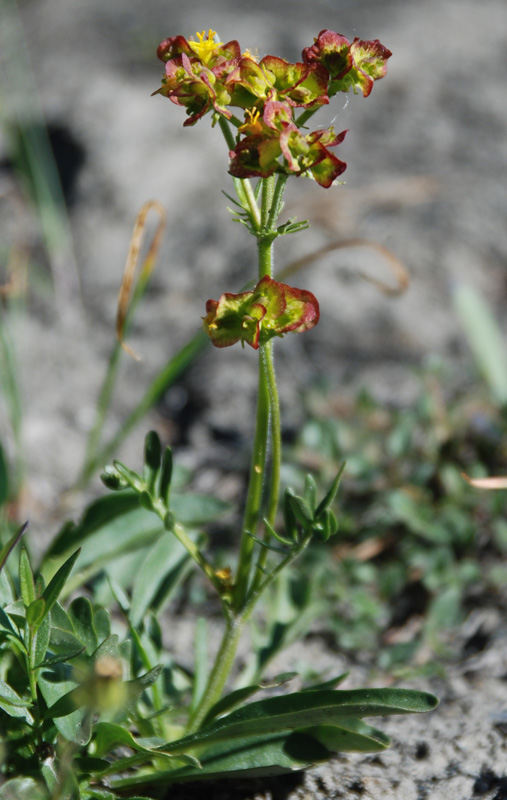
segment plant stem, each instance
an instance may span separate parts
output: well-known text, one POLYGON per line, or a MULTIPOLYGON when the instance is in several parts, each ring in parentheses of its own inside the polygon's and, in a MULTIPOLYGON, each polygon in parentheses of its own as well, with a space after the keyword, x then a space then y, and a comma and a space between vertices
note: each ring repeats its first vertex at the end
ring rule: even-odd
MULTIPOLYGON (((269 433, 269 392, 261 356, 259 362, 259 371, 256 421, 249 482, 244 517, 237 571, 236 575, 234 605, 236 609, 240 609, 247 593, 254 547, 255 543, 249 534, 254 534, 260 518, 269 433)), ((263 349, 267 345, 262 345, 261 354, 263 349)))
POLYGON ((242 612, 232 617, 228 621, 217 656, 204 693, 201 701, 191 716, 188 723, 186 733, 190 734, 199 729, 209 711, 220 698, 228 676, 232 667, 242 632, 261 595, 281 572, 285 568, 293 562, 307 546, 312 537, 311 533, 301 541, 264 579, 255 590, 251 592, 243 608, 242 612))
MULTIPOLYGON (((258 569, 253 586, 250 590, 251 571, 255 542, 252 536, 256 531, 261 520, 268 451, 271 443, 271 476, 267 516, 269 524, 274 525, 278 504, 281 456, 281 443, 279 401, 273 362, 273 343, 270 341, 260 346, 259 353, 258 388, 256 418, 252 458, 233 599, 233 610, 226 622, 226 629, 202 698, 190 717, 187 730, 190 734, 201 726, 208 712, 220 698, 232 666, 242 631, 261 593, 270 583, 273 578, 264 576, 262 570, 258 569)), ((273 243, 278 234, 276 226, 281 207, 286 176, 279 176, 277 180, 273 176, 261 180, 261 205, 256 224, 258 248, 259 280, 266 276, 272 277, 273 265, 273 243)), ((259 210, 254 194, 248 181, 239 181, 240 186, 236 186, 239 200, 246 210, 246 199, 252 214, 254 209, 259 210)), ((264 566, 267 550, 263 547, 257 566, 264 566)), ((288 556, 282 563, 292 560, 292 556, 288 556)))
POLYGON ((219 650, 216 656, 213 668, 209 676, 206 688, 201 701, 192 714, 187 725, 186 734, 195 732, 201 725, 212 706, 219 700, 233 664, 238 644, 247 618, 240 614, 228 620, 219 650))
MULTIPOLYGON (((274 367, 272 342, 269 341, 261 355, 261 363, 265 376, 269 399, 271 444, 271 468, 269 485, 270 489, 266 518, 270 526, 274 526, 278 507, 280 486, 281 454, 281 427, 279 398, 274 367)), ((263 570, 268 556, 268 549, 264 547, 260 550, 256 566, 256 572, 252 586, 252 592, 258 587, 264 574, 263 570)), ((271 536, 266 526, 264 533, 264 542, 268 544, 271 536)))

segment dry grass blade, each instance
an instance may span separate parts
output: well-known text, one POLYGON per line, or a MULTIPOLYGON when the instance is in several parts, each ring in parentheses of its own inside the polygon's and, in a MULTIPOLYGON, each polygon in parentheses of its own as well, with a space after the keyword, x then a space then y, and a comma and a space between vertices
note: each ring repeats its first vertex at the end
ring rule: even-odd
POLYGON ((134 225, 118 300, 116 327, 117 338, 126 352, 138 361, 140 359, 124 340, 126 321, 132 306, 134 278, 146 227, 147 216, 152 209, 159 215, 159 221, 140 271, 137 285, 144 286, 149 278, 157 258, 166 224, 166 212, 163 206, 157 201, 149 201, 144 204, 139 212, 134 225))
POLYGON ((7 280, 4 284, 0 284, 0 298, 4 298, 25 296, 27 291, 28 259, 28 255, 25 249, 20 247, 15 247, 10 251, 9 260, 7 266, 7 272, 8 276, 7 280))
POLYGON ((285 278, 307 267, 323 256, 338 249, 361 247, 373 249, 382 256, 389 267, 397 283, 394 287, 389 285, 378 279, 361 272, 361 277, 371 283, 383 293, 392 297, 398 296, 404 293, 408 288, 410 281, 408 273, 402 262, 385 246, 377 242, 360 238, 351 238, 329 243, 307 255, 290 263, 278 273, 277 278, 285 278))
POLYGON ((507 489, 507 476, 499 476, 473 479, 466 475, 466 473, 462 472, 462 476, 469 484, 478 489, 495 490, 507 489))

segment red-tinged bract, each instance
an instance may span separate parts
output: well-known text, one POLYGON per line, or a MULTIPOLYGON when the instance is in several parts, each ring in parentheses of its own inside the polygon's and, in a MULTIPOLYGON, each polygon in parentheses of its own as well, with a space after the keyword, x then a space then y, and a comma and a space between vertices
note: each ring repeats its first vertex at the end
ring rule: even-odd
POLYGON ((310 47, 303 49, 301 62, 291 63, 277 56, 267 55, 259 60, 247 51, 243 52, 235 39, 225 44, 217 40, 215 31, 198 33, 196 41, 179 35, 167 38, 159 46, 157 55, 166 65, 161 87, 154 93, 160 94, 186 109, 187 117, 184 126, 193 125, 208 112, 212 113, 214 123, 220 116, 230 121, 237 129, 235 145, 230 151, 230 174, 238 178, 258 177, 265 178, 275 173, 312 176, 322 187, 329 188, 345 170, 346 164, 329 150, 344 140, 345 132, 336 134, 333 128, 308 131, 302 126, 315 110, 329 103, 329 98, 341 91, 361 91, 364 96, 369 96, 375 81, 386 75, 387 61, 392 53, 377 40, 365 41, 355 38, 352 43, 339 33, 323 29, 310 47), (246 113, 244 123, 238 121, 232 109, 240 108, 246 113))
POLYGON ((311 292, 292 287, 265 276, 252 291, 245 292, 238 294, 224 293, 218 301, 208 300, 206 306, 206 315, 203 319, 203 326, 215 346, 220 348, 232 345, 239 341, 244 345, 245 342, 255 349, 276 336, 280 337, 289 332, 302 332, 315 326, 319 318, 319 307, 317 299, 311 292))

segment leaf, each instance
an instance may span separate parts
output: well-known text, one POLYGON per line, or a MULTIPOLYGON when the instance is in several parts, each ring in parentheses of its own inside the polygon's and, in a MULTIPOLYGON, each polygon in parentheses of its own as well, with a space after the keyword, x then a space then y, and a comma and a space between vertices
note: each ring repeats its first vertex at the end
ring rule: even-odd
POLYGON ((33 779, 28 777, 14 778, 5 782, 0 788, 0 800, 48 800, 47 791, 33 779))
POLYGON ((425 712, 435 708, 438 702, 432 695, 422 692, 398 689, 361 689, 351 690, 300 692, 259 701, 249 704, 193 734, 166 745, 162 751, 172 753, 182 752, 216 742, 260 734, 266 735, 323 724, 339 724, 340 720, 370 716, 425 712))
POLYGON ((29 523, 25 522, 13 535, 8 541, 0 550, 0 572, 1 572, 6 562, 8 557, 19 541, 25 532, 27 528, 29 523))
POLYGON ((31 725, 33 724, 33 719, 28 709, 31 704, 31 700, 24 700, 4 681, 0 679, 0 709, 3 709, 10 717, 21 718, 31 725))
POLYGON ((339 487, 342 475, 346 465, 343 463, 333 481, 327 493, 323 499, 319 504, 315 512, 315 518, 317 519, 322 513, 326 509, 331 505, 334 500, 339 487))
POLYGON ((477 366, 484 378, 496 402, 503 406, 507 404, 507 354, 502 333, 491 309, 480 294, 471 287, 466 285, 458 285, 454 292, 453 299, 456 310, 464 329, 468 342, 476 361, 477 366))
POLYGON ((120 656, 119 645, 119 638, 117 634, 111 634, 104 641, 103 640, 92 655, 95 660, 106 657, 111 657, 117 660, 120 656))
POLYGON ((27 551, 25 547, 23 547, 20 552, 19 567, 19 576, 21 596, 26 609, 36 600, 35 584, 34 578, 27 551))
POLYGON ((339 726, 323 725, 313 727, 304 731, 321 743, 332 753, 347 752, 362 752, 366 753, 379 752, 389 747, 391 743, 390 737, 357 719, 341 720, 339 726))
POLYGON ((303 688, 302 691, 315 691, 328 690, 334 689, 341 683, 349 676, 349 672, 347 671, 333 678, 323 682, 303 688))
POLYGON ((102 641, 110 636, 111 628, 111 622, 109 612, 104 608, 99 606, 94 607, 94 625, 98 640, 102 641))
POLYGON ((172 494, 171 499, 170 509, 177 521, 185 525, 192 526, 202 525, 214 520, 231 510, 233 506, 229 503, 212 496, 198 493, 187 493, 183 494, 172 494))
POLYGON ((133 700, 156 681, 163 671, 163 665, 158 665, 153 668, 138 678, 126 682, 125 684, 128 688, 129 697, 133 700))
POLYGON ((45 616, 45 603, 43 599, 39 598, 31 603, 26 610, 26 617, 28 624, 31 628, 37 628, 39 624, 45 616))
POLYGON ((159 771, 151 775, 141 775, 128 778, 111 780, 111 787, 122 792, 131 787, 147 787, 161 785, 167 786, 174 782, 205 780, 222 777, 230 778, 252 776, 256 777, 271 776, 308 768, 316 763, 328 760, 331 754, 322 744, 306 734, 290 732, 276 735, 242 738, 231 741, 217 743, 208 749, 200 758, 201 768, 183 767, 175 770, 159 771))
POLYGON ((207 725, 214 718, 221 715, 230 710, 257 692, 269 688, 274 688, 283 684, 296 677, 298 673, 293 672, 282 674, 268 683, 264 682, 239 688, 222 697, 209 711, 203 723, 203 727, 207 725))
POLYGON ((172 450, 168 445, 165 449, 162 459, 162 465, 160 473, 160 480, 158 492, 159 496, 164 503, 169 507, 169 499, 172 479, 173 477, 173 461, 172 450))
POLYGON ((98 637, 94 625, 94 617, 92 605, 88 598, 83 597, 79 597, 74 599, 68 609, 68 614, 74 628, 77 637, 86 648, 86 654, 90 656, 96 649, 98 645, 98 637))
POLYGON ((58 598, 68 578, 80 551, 79 549, 70 556, 58 570, 51 580, 42 594, 42 598, 45 602, 45 615, 47 615, 58 598))
POLYGON ((155 598, 162 583, 164 583, 172 572, 175 579, 181 574, 183 565, 189 561, 190 557, 186 550, 174 536, 164 532, 151 548, 140 566, 133 588, 130 613, 130 621, 134 627, 138 627, 147 611, 155 598))
POLYGON ((45 615, 42 618, 39 623, 33 639, 33 668, 38 664, 44 661, 48 649, 50 637, 50 621, 49 616, 45 615))
POLYGON ((144 465, 143 478, 147 485, 148 491, 151 494, 154 490, 156 481, 161 465, 161 443, 158 434, 154 431, 149 431, 145 438, 145 447, 144 451, 145 461, 144 465))
MULTIPOLYGON (((85 708, 78 708, 67 715, 53 719, 54 723, 59 732, 68 740, 80 745, 86 745, 91 739, 91 717, 85 708)), ((80 686, 74 681, 65 679, 63 670, 55 670, 44 672, 40 675, 37 682, 42 695, 48 707, 45 717, 51 718, 51 707, 74 690, 80 686)), ((66 701, 69 709, 75 708, 76 699, 67 697, 66 701)), ((62 702, 60 709, 64 706, 62 702)))
POLYGON ((78 525, 70 524, 65 525, 52 543, 45 555, 46 560, 61 556, 72 548, 80 545, 90 536, 117 518, 125 515, 134 509, 139 509, 139 502, 137 494, 131 491, 126 491, 115 494, 109 494, 91 503, 87 508, 81 520, 78 525))

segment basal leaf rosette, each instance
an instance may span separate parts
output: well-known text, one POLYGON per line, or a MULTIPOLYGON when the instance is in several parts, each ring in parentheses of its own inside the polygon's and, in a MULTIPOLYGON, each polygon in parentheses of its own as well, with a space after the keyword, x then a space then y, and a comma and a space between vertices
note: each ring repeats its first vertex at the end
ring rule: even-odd
POLYGON ((328 91, 330 97, 339 91, 360 90, 366 98, 371 92, 375 81, 385 76, 387 69, 387 61, 393 53, 377 40, 363 41, 356 37, 351 44, 345 36, 328 30, 322 30, 312 46, 303 49, 303 62, 310 64, 321 64, 328 72, 330 80, 328 91))
POLYGON ((280 337, 289 332, 299 333, 312 328, 317 324, 319 317, 319 307, 317 299, 311 292, 292 287, 264 276, 253 290, 237 294, 224 293, 218 301, 210 299, 206 305, 206 315, 203 319, 203 326, 215 346, 220 348, 230 346, 240 341, 243 346, 245 342, 255 349, 275 336, 280 337))

